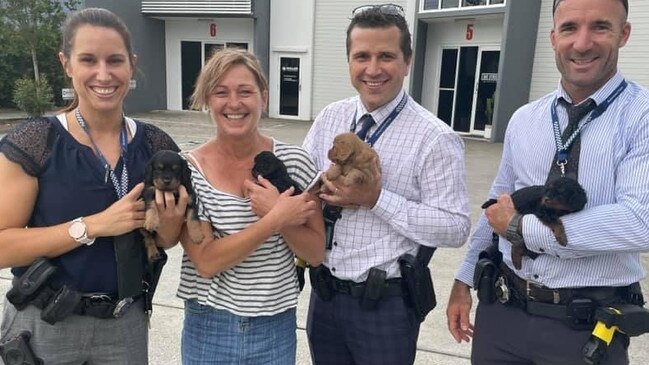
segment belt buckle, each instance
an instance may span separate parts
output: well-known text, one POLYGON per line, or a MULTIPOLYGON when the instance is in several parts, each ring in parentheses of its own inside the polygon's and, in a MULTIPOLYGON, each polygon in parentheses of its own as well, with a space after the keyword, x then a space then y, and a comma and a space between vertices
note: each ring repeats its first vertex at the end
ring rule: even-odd
POLYGON ((122 300, 118 301, 112 314, 114 318, 119 318, 123 316, 132 304, 134 301, 132 297, 127 297, 129 298, 123 298, 122 300))
POLYGON ((541 284, 537 282, 526 280, 526 295, 529 300, 534 301, 538 301, 540 300, 532 295, 532 289, 535 287, 539 289, 552 290, 552 304, 559 304, 561 299, 560 295, 559 290, 546 288, 541 284))
POLYGON ((505 279, 504 276, 499 276, 494 285, 495 287, 495 293, 497 298, 499 302, 503 304, 507 303, 510 299, 510 292, 505 279))
POLYGON ((109 302, 112 300, 110 296, 106 294, 99 294, 95 295, 90 295, 85 297, 87 301, 94 304, 109 301, 109 302))

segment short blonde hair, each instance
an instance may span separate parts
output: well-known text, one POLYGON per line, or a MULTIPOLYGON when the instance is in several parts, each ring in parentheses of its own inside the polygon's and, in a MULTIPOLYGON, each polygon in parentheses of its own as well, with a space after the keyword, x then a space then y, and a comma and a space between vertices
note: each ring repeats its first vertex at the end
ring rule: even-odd
POLYGON ((261 93, 268 91, 268 82, 257 57, 249 51, 235 48, 226 48, 216 51, 213 55, 202 69, 197 79, 194 91, 191 97, 191 108, 197 110, 207 107, 209 95, 214 91, 226 72, 233 66, 238 65, 245 65, 254 75, 261 93))

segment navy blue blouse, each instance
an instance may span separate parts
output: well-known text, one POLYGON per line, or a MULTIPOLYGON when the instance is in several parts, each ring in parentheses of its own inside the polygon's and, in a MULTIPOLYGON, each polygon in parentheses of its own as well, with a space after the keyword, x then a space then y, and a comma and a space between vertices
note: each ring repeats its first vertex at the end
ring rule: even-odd
MULTIPOLYGON (((70 221, 78 217, 93 215, 104 210, 118 200, 115 190, 110 179, 106 183, 104 168, 90 147, 80 144, 61 124, 55 117, 28 120, 7 135, 0 143, 0 150, 8 159, 21 165, 27 173, 38 178, 38 193, 28 227, 47 227, 70 221)), ((92 246, 83 245, 65 254, 51 260, 58 268, 55 279, 57 283, 66 284, 82 292, 117 293, 117 280, 115 252, 112 237, 98 237, 92 246)), ((136 121, 136 134, 128 145, 126 157, 126 165, 129 176, 129 191, 143 179, 145 165, 153 154, 159 150, 167 149, 178 151, 178 147, 166 133, 152 125, 136 121)), ((17 276, 22 274, 26 268, 13 268, 12 273, 17 276)), ((121 157, 115 170, 121 172, 124 161, 121 157)))

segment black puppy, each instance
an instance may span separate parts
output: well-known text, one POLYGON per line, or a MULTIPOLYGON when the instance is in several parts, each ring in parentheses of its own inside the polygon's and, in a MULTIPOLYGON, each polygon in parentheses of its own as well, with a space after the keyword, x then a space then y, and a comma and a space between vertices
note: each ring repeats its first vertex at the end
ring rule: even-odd
POLYGON ((297 195, 302 193, 302 189, 294 182, 288 173, 286 167, 282 161, 270 151, 262 151, 254 157, 254 164, 252 168, 252 176, 256 179, 260 175, 271 182, 277 189, 281 193, 291 187, 294 187, 294 191, 293 195, 297 195))
POLYGON ((155 243, 155 233, 160 224, 159 217, 155 202, 155 189, 172 192, 178 198, 178 189, 180 185, 184 185, 189 197, 186 213, 186 221, 190 237, 194 243, 200 243, 204 238, 200 228, 197 212, 196 197, 191 184, 191 173, 185 160, 176 152, 168 150, 163 150, 154 154, 146 166, 144 177, 145 185, 143 195, 145 206, 145 220, 142 232, 149 260, 154 262, 159 256, 158 249, 155 243))
MULTIPOLYGON (((563 215, 579 211, 583 209, 587 201, 586 193, 583 188, 576 180, 566 177, 562 177, 551 182, 546 185, 536 185, 522 188, 512 193, 511 196, 516 211, 521 214, 534 214, 540 221, 551 229, 559 244, 563 246, 567 246, 567 239, 564 227, 560 218, 563 215)), ((483 210, 496 203, 497 199, 490 199, 482 205, 483 210)), ((536 257, 534 253, 528 251, 517 253, 516 256, 527 255, 531 257, 536 257)), ((520 263, 520 257, 514 257, 514 251, 512 251, 512 260, 517 259, 520 263)))
MULTIPOLYGON (((263 151, 255 156, 254 163, 251 172, 256 181, 259 175, 270 181, 277 189, 281 193, 294 186, 294 191, 292 195, 297 195, 303 192, 301 188, 295 183, 288 173, 285 164, 279 158, 269 151, 263 151)), ((303 288, 305 283, 305 274, 306 262, 296 256, 296 269, 300 292, 303 288)))

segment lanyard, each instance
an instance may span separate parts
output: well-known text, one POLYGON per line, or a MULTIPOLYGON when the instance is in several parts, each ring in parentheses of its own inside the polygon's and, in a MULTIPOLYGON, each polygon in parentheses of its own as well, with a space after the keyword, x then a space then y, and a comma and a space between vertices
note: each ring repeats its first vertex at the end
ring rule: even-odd
MULTIPOLYGON (((404 108, 407 101, 407 94, 404 94, 398 105, 395 108, 378 127, 374 133, 367 139, 367 143, 372 147, 375 143, 387 128, 394 120, 402 110, 404 108)), ((354 132, 357 123, 356 120, 356 111, 349 131, 354 132)))
POLYGON ((120 181, 117 180, 116 174, 99 149, 94 142, 89 132, 89 128, 78 107, 75 111, 75 115, 78 123, 83 129, 87 135, 95 151, 96 155, 105 171, 104 183, 107 183, 109 176, 119 199, 122 198, 126 193, 128 189, 128 184, 129 180, 128 173, 126 166, 127 139, 126 124, 123 116, 122 121, 122 127, 120 133, 120 140, 122 164, 122 171, 120 181))
POLYGON ((578 127, 566 141, 567 142, 562 142, 557 111, 558 98, 555 99, 551 106, 551 113, 556 147, 557 149, 557 164, 560 166, 565 166, 567 159, 570 147, 581 131, 585 126, 603 114, 610 105, 622 92, 627 87, 627 83, 624 79, 610 95, 589 114, 585 122, 580 124, 578 127))

